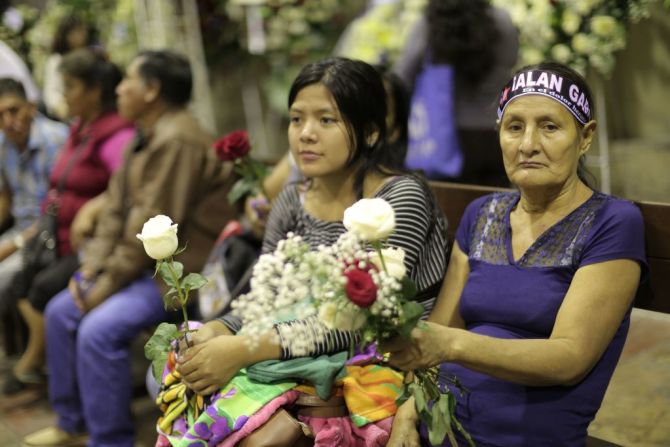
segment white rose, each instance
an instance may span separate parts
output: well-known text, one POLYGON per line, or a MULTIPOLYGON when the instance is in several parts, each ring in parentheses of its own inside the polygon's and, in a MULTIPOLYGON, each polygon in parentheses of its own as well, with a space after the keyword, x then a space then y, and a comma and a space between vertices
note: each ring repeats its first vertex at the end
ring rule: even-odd
POLYGON ((360 329, 367 322, 367 317, 365 313, 359 309, 352 307, 354 306, 339 307, 333 302, 329 302, 320 306, 318 314, 319 320, 326 326, 331 329, 335 329, 351 331, 360 329))
POLYGON ((174 254, 178 247, 177 230, 178 225, 173 223, 169 217, 164 215, 158 215, 145 222, 142 229, 142 233, 137 235, 137 238, 141 240, 147 254, 153 259, 160 260, 168 258, 174 254))
POLYGON ((339 330, 354 331, 363 327, 367 321, 367 317, 365 313, 358 308, 354 308, 353 306, 347 306, 347 307, 338 309, 334 321, 334 328, 341 329, 339 330))
POLYGON ((389 203, 382 199, 378 198, 371 199, 362 199, 357 202, 345 210, 343 219, 343 223, 346 229, 356 233, 362 238, 368 241, 378 241, 386 238, 395 230, 395 214, 393 209, 389 203))
MULTIPOLYGON (((397 248, 388 248, 382 250, 382 255, 387 273, 393 277, 401 279, 406 275, 406 268, 404 262, 405 253, 404 250, 397 248)), ((369 260, 383 272, 383 266, 378 252, 372 252, 370 256, 369 260)))

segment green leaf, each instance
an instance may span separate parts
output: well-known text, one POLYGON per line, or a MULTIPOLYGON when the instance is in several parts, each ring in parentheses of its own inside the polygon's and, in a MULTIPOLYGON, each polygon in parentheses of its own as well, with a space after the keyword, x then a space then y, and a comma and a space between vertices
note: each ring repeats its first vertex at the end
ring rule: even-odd
POLYGON ((261 180, 268 175, 269 171, 268 166, 263 163, 259 161, 253 159, 249 159, 251 167, 253 174, 256 178, 256 179, 261 180))
POLYGON ((407 386, 403 388, 403 391, 401 395, 396 399, 395 403, 397 407, 399 407, 403 405, 409 398, 412 394, 409 386, 408 388, 407 386))
POLYGON ((181 279, 183 275, 184 267, 182 263, 177 261, 172 261, 172 267, 174 271, 177 278, 181 279))
POLYGON ((416 296, 417 290, 416 284, 408 277, 406 276, 401 279, 401 291, 402 295, 405 299, 410 300, 416 296))
POLYGON ((189 290, 196 290, 206 285, 208 281, 205 277, 200 274, 196 273, 190 273, 182 280, 182 288, 189 290))
POLYGON ((256 188, 256 182, 248 178, 241 178, 235 183, 229 192, 227 196, 229 203, 234 203, 247 194, 252 193, 256 188))
POLYGON ((166 310, 169 310, 174 308, 175 300, 174 302, 174 297, 178 295, 177 290, 173 287, 171 287, 168 291, 163 297, 164 306, 166 310))
POLYGON ((159 272, 161 276, 161 277, 165 283, 169 286, 173 288, 177 288, 177 282, 176 284, 175 279, 173 276, 172 272, 167 264, 168 263, 163 263, 160 265, 159 272))
POLYGON ((425 423, 430 424, 430 412, 427 406, 427 402, 425 392, 422 387, 421 387, 416 384, 410 384, 409 386, 413 395, 415 399, 415 407, 418 415, 425 423))
POLYGON ((173 261, 160 262, 159 272, 162 278, 166 284, 173 288, 178 289, 178 280, 182 278, 183 272, 183 264, 179 262, 173 261))
POLYGON ((397 328, 399 334, 404 338, 408 340, 411 339, 411 332, 417 325, 425 309, 421 304, 413 301, 410 301, 402 304, 403 321, 397 328))
POLYGON ((443 395, 433 404, 432 411, 432 419, 429 428, 429 442, 433 445, 441 445, 450 427, 450 422, 448 418, 448 401, 444 399, 447 395, 443 395))
POLYGON ((156 329, 152 336, 144 346, 145 357, 152 362, 152 371, 157 383, 161 383, 162 379, 162 374, 167 358, 169 351, 172 349, 171 344, 172 340, 176 339, 180 334, 176 325, 168 323, 161 323, 156 329))

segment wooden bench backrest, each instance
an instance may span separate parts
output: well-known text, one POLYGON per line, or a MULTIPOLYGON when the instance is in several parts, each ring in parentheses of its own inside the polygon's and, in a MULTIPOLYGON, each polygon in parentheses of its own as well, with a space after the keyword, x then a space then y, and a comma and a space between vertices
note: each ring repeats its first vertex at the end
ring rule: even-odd
MULTIPOLYGON (((641 209, 645 226, 646 252, 650 269, 649 280, 641 285, 638 291, 635 302, 636 307, 658 312, 670 313, 670 204, 665 204, 645 202, 634 202, 641 209)), ((483 186, 441 182, 430 182, 431 186, 439 204, 445 213, 448 220, 448 233, 450 241, 454 240, 455 233, 465 209, 470 202, 483 195, 503 189, 483 186)))

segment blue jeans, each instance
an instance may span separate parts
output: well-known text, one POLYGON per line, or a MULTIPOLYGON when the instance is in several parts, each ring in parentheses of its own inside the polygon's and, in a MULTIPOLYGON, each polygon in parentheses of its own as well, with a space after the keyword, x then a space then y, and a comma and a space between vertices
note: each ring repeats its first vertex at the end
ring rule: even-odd
POLYGON ((88 432, 91 436, 89 445, 99 447, 133 447, 134 427, 130 408, 132 389, 129 350, 130 342, 144 329, 168 319, 169 314, 164 308, 158 287, 150 277, 144 276, 113 295, 87 314, 82 315, 75 305, 70 292, 66 289, 54 297, 46 307, 45 316, 49 378, 49 397, 51 405, 58 415, 58 426, 69 433, 88 432))

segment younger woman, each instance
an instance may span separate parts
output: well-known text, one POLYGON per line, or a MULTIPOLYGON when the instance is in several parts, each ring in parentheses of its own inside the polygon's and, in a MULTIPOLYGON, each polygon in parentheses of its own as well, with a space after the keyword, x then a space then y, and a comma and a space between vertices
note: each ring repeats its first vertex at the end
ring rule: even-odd
MULTIPOLYGON (((288 135, 290 149, 306 181, 287 186, 273 203, 266 230, 263 251, 271 252, 289 231, 299 235, 314 249, 320 244, 331 245, 346 231, 342 223, 344 210, 360 199, 375 197, 385 199, 395 210, 396 229, 389 239, 389 245, 403 249, 406 253, 405 262, 409 277, 418 285, 418 299, 429 313, 445 272, 447 259, 446 220, 438 209, 426 184, 416 177, 392 170, 383 164, 386 133, 386 96, 381 76, 373 67, 365 63, 341 58, 333 58, 306 65, 291 86, 288 101, 290 120, 288 135)), ((188 386, 199 394, 211 394, 218 390, 243 368, 264 360, 295 358, 288 344, 269 336, 261 340, 251 351, 246 336, 233 335, 240 329, 239 321, 229 315, 208 323, 195 336, 195 345, 183 354, 177 366, 188 386)), ((340 331, 331 331, 325 341, 314 346, 310 354, 315 356, 348 350, 352 334, 340 331)), ((286 340, 287 328, 296 325, 319 325, 315 319, 293 321, 276 325, 279 340, 286 340)))

